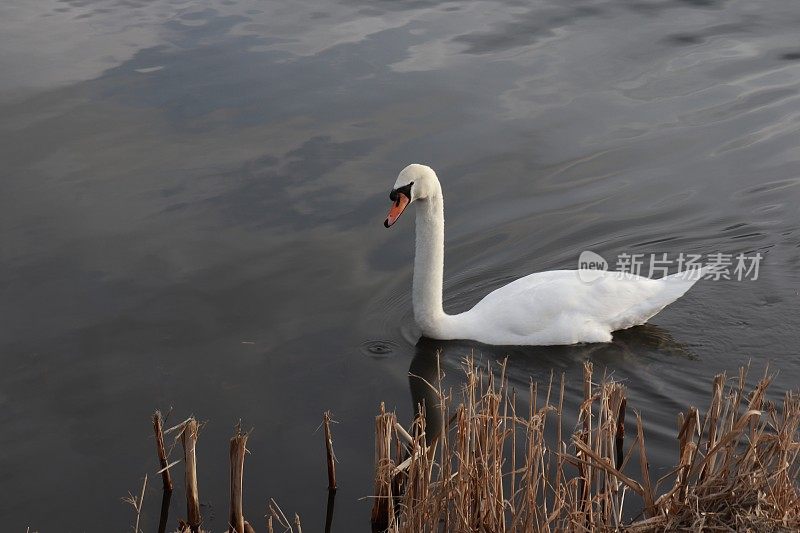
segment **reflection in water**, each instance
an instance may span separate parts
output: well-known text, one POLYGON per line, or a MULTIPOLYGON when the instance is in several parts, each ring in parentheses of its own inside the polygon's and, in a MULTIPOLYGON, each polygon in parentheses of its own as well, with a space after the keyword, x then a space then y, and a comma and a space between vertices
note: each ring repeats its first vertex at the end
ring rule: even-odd
MULTIPOLYGON (((507 359, 506 374, 510 383, 519 387, 526 387, 532 377, 546 377, 553 368, 561 368, 565 371, 579 369, 584 360, 591 360, 600 368, 622 369, 634 374, 636 367, 649 358, 676 357, 690 359, 696 358, 688 346, 673 339, 670 334, 658 326, 647 324, 614 333, 613 342, 584 344, 565 346, 492 346, 469 341, 441 341, 423 337, 417 342, 409 370, 409 386, 415 415, 423 408, 426 420, 426 435, 428 442, 442 431, 443 423, 437 390, 440 386, 447 391, 445 384, 439 382, 440 371, 443 383, 450 376, 449 386, 461 382, 461 366, 466 357, 473 356, 477 363, 488 362, 496 369, 507 359)), ((617 379, 625 379, 618 374, 617 379)))
POLYGON ((442 431, 443 423, 438 391, 440 384, 440 362, 446 356, 435 341, 422 337, 415 347, 415 353, 409 369, 409 384, 415 417, 424 411, 425 421, 426 441, 430 443, 442 431))
POLYGON ((159 518, 158 533, 164 533, 167 531, 167 527, 169 515, 170 501, 171 501, 172 491, 163 490, 162 499, 159 518))
MULTIPOLYGON (((566 373, 567 403, 581 399, 582 390, 568 388, 587 357, 629 386, 631 405, 645 414, 653 468, 673 464, 674 415, 689 404, 701 405, 712 375, 763 355, 781 369, 775 389, 796 386, 800 239, 797 134, 800 127, 797 0, 636 0, 439 2, 435 0, 233 1, 68 0, 56 2, 0 2, 0 158, 5 166, 0 186, 0 277, 4 282, 0 310, 0 464, 1 522, 8 529, 103 531, 127 523, 127 509, 115 504, 152 465, 152 450, 139 425, 158 404, 210 419, 204 437, 204 499, 217 504, 228 499, 223 461, 230 423, 241 416, 254 426, 253 468, 250 517, 261 513, 257 497, 280 496, 280 505, 323 528, 324 491, 308 492, 320 476, 318 439, 308 439, 326 408, 342 420, 335 437, 341 465, 335 529, 357 532, 365 523, 362 496, 371 492, 373 442, 369 430, 375 404, 408 408, 407 390, 430 406, 432 391, 418 379, 406 380, 413 349, 412 373, 436 383, 432 355, 441 348, 446 387, 458 391, 461 358, 468 354, 498 362, 506 357, 512 387, 566 373), (446 208, 448 222, 445 306, 450 313, 468 309, 489 291, 530 272, 574 267, 581 250, 593 250, 608 258, 626 253, 764 252, 763 278, 754 283, 705 282, 657 317, 658 325, 619 333, 611 344, 552 348, 495 347, 417 339, 410 316, 411 232, 383 230, 385 183, 412 160, 434 165, 451 196, 446 208)), ((160 498, 150 492, 144 512, 157 514, 160 498)), ((223 529, 225 519, 208 514, 208 529, 223 529)), ((176 492, 168 530, 182 512, 176 492)))
POLYGON ((332 529, 334 513, 335 505, 336 489, 328 489, 328 496, 326 504, 326 513, 324 531, 326 533, 330 533, 332 529))

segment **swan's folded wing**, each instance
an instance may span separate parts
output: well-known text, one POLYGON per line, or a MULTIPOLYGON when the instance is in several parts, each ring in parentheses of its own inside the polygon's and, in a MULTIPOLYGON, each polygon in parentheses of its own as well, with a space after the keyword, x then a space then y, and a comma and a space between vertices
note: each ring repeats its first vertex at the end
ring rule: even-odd
POLYGON ((616 272, 604 272, 591 282, 583 281, 576 270, 559 270, 533 274, 519 279, 487 295, 469 313, 475 321, 480 321, 482 329, 493 328, 513 337, 525 337, 533 335, 559 342, 565 342, 583 331, 594 328, 601 332, 609 332, 643 323, 688 290, 695 282, 674 276, 655 280, 636 276, 622 276, 616 272))

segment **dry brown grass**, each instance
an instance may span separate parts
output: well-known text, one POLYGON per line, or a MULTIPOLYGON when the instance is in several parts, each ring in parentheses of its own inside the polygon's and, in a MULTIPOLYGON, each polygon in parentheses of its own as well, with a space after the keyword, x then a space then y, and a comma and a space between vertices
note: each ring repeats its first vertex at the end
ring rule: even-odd
POLYGON ((464 362, 466 381, 457 403, 452 393, 435 386, 440 402, 437 413, 447 422, 447 430, 426 440, 424 413, 418 417, 409 433, 398 424, 394 414, 382 411, 376 419, 374 528, 394 533, 451 532, 593 531, 612 530, 643 532, 685 530, 732 531, 800 531, 799 444, 800 400, 796 392, 787 392, 779 406, 765 400, 765 392, 772 378, 766 376, 747 392, 745 368, 729 385, 725 374, 715 376, 709 408, 702 417, 694 406, 680 417, 678 464, 670 475, 654 483, 649 472, 642 417, 635 412, 636 435, 624 451, 625 387, 605 376, 595 383, 591 362, 584 367, 584 400, 579 408, 575 430, 564 440, 564 380, 550 382, 543 389, 531 382, 528 413, 518 413, 515 393, 509 390, 502 366, 498 373, 477 367, 471 359, 464 362), (626 497, 634 512, 624 512, 626 497), (623 518, 638 512, 634 521, 623 518), (556 435, 547 440, 546 430, 556 435))

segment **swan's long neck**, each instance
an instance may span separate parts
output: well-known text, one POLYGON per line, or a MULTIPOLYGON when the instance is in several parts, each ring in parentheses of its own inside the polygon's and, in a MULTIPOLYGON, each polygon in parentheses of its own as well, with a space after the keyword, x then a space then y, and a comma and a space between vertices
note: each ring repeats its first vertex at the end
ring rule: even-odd
POLYGON ((417 203, 416 216, 416 246, 413 277, 413 304, 415 320, 425 335, 441 338, 442 330, 448 317, 444 312, 442 304, 444 249, 444 227, 443 198, 440 192, 417 203))

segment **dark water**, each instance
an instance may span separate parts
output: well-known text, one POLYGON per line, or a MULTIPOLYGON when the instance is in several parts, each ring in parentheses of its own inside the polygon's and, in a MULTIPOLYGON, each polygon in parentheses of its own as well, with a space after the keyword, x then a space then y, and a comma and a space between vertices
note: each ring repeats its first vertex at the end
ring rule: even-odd
MULTIPOLYGON (((509 374, 517 386, 559 371, 576 378, 585 357, 629 384, 629 405, 643 411, 656 476, 674 461, 675 415, 691 403, 704 407, 712 375, 747 362, 780 370, 773 394, 797 384, 800 319, 800 150, 800 9, 795 0, 658 0, 459 2, 341 0, 337 2, 80 0, 11 1, 0 4, 0 278, 2 282, 0 345, 0 520, 4 531, 123 531, 133 515, 120 498, 152 476, 143 518, 146 531, 156 531, 160 499, 148 416, 153 408, 175 406, 174 422, 193 413, 207 422, 199 444, 200 490, 207 526, 216 531, 226 528, 228 439, 238 419, 253 429, 246 469, 246 515, 259 524, 270 496, 288 513, 300 513, 307 531, 321 531, 326 499, 322 436, 315 431, 326 408, 334 412, 339 481, 334 531, 366 530, 371 486, 374 417, 380 400, 410 419, 409 366, 429 370, 431 353, 443 348, 448 380, 457 387, 459 359, 472 351, 487 360, 510 355, 509 374), (383 229, 388 190, 403 165, 425 162, 437 169, 444 185, 447 214, 445 304, 448 311, 464 310, 492 289, 531 271, 576 267, 578 253, 589 248, 610 258, 621 252, 763 253, 764 259, 756 281, 705 281, 643 328, 620 334, 612 345, 551 348, 501 348, 417 340, 410 309, 413 217, 405 217, 391 230, 383 229)), ((180 489, 174 497, 170 526, 185 514, 180 489)), ((568 388, 569 402, 578 401, 577 381, 568 388)))

